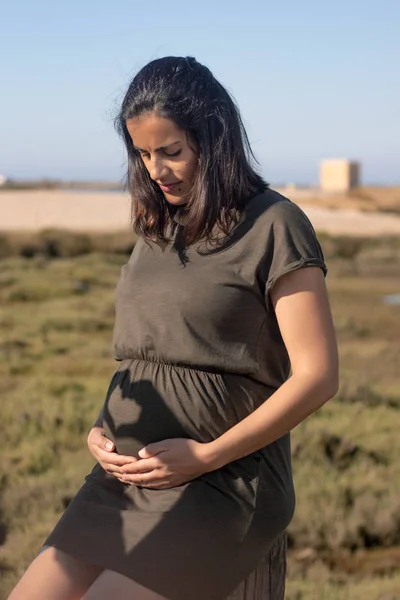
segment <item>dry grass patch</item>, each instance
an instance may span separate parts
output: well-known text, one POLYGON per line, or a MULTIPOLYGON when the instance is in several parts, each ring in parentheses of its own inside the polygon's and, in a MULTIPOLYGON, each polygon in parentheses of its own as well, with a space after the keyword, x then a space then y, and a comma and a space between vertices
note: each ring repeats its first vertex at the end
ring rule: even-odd
MULTIPOLYGON (((289 531, 291 551, 287 599, 365 600, 384 600, 384 594, 400 594, 400 567, 398 553, 389 554, 400 543, 400 480, 398 423, 400 406, 400 330, 399 307, 384 305, 383 295, 399 292, 400 283, 400 246, 396 240, 364 241, 353 256, 348 242, 325 237, 322 241, 330 269, 328 283, 335 322, 337 326, 341 363, 341 386, 338 396, 297 428, 293 434, 293 463, 297 494, 297 510, 289 531), (367 562, 368 573, 361 566, 367 562)), ((32 558, 94 463, 86 448, 86 435, 102 404, 115 364, 112 359, 111 342, 114 311, 114 289, 127 255, 116 253, 108 254, 103 251, 78 256, 48 259, 42 254, 29 259, 14 255, 0 261, 0 388, 3 449, 0 458, 0 599, 5 598, 12 585, 32 558)))

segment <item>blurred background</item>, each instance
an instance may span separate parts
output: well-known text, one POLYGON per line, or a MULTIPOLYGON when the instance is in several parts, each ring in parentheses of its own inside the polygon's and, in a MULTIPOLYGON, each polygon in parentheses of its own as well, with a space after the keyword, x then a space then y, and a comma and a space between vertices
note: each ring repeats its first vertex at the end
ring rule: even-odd
POLYGON ((293 457, 298 509, 289 530, 288 600, 400 600, 400 438, 398 431, 400 404, 400 89, 398 66, 400 51, 400 4, 395 0, 322 3, 310 0, 275 3, 249 0, 245 3, 203 0, 200 5, 184 1, 142 3, 122 0, 57 3, 18 0, 3 3, 0 24, 0 415, 2 448, 0 454, 0 600, 4 600, 94 463, 86 447, 86 435, 101 407, 114 367, 111 344, 114 290, 121 270, 136 242, 129 225, 129 198, 122 187, 126 164, 123 147, 112 125, 123 95, 134 74, 151 59, 169 55, 193 56, 208 67, 236 98, 263 177, 307 212, 318 233, 330 271, 327 280, 340 348, 341 382, 337 397, 293 431, 293 457))

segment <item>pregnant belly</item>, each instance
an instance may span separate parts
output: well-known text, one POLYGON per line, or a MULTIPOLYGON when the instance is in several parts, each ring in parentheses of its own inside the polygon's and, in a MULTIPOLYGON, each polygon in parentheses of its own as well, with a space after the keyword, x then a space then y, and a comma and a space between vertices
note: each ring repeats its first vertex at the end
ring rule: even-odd
POLYGON ((260 389, 259 384, 241 376, 225 376, 215 373, 138 360, 127 360, 122 362, 111 382, 106 398, 104 416, 105 435, 114 441, 117 451, 121 454, 137 456, 138 451, 147 444, 170 438, 182 437, 194 439, 200 442, 208 442, 218 437, 251 412, 266 396, 266 389, 260 389), (239 383, 243 380, 247 381, 246 386, 239 383))

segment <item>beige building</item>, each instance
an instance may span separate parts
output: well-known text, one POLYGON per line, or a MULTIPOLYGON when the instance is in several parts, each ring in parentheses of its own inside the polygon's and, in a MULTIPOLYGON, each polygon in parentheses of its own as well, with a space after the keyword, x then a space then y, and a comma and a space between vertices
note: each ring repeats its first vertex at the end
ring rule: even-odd
POLYGON ((322 190, 329 191, 347 191, 352 188, 360 186, 360 163, 344 159, 330 159, 328 160, 323 160, 320 165, 320 186, 322 190))

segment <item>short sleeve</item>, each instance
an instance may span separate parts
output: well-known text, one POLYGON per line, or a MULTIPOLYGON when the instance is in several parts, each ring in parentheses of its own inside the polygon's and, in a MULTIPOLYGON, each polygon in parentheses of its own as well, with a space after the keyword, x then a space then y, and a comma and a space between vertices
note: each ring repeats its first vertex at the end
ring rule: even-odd
POLYGON ((285 199, 272 206, 268 212, 270 221, 270 232, 264 266, 265 280, 265 293, 266 299, 277 280, 288 273, 301 268, 313 266, 321 268, 326 276, 327 270, 322 250, 311 222, 299 206, 285 199))

